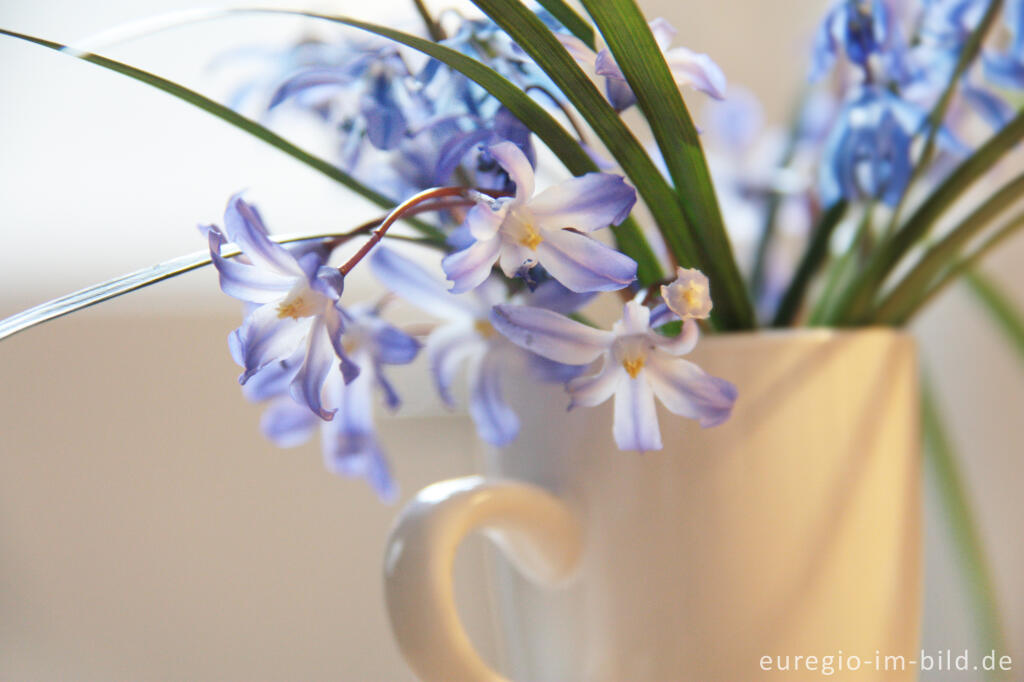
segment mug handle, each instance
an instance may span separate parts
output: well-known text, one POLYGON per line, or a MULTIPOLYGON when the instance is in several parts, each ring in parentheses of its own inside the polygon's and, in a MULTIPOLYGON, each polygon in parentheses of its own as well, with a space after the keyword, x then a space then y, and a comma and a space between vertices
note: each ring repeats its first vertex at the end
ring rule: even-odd
POLYGON ((384 566, 385 596, 393 633, 404 656, 422 682, 508 682, 493 670, 476 653, 460 621, 455 607, 452 571, 457 547, 466 535, 481 527, 526 576, 541 584, 554 585, 570 577, 578 563, 582 546, 582 532, 575 516, 564 503, 539 487, 519 482, 489 480, 477 475, 438 482, 421 490, 403 509, 388 538, 384 566))

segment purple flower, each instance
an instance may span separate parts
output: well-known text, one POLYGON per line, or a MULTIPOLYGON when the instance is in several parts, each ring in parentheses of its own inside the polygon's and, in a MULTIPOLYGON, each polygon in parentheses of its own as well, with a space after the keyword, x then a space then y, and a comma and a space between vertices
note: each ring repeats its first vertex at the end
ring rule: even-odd
POLYGON ((661 335, 651 327, 651 311, 636 301, 625 304, 622 318, 610 332, 592 328, 552 311, 528 306, 497 305, 491 319, 495 328, 517 345, 555 361, 573 364, 593 363, 589 372, 570 381, 567 388, 571 396, 570 410, 576 406, 596 406, 615 396, 613 432, 618 447, 623 450, 648 451, 662 449, 655 397, 672 413, 698 420, 704 428, 720 424, 730 416, 738 392, 731 383, 707 374, 696 365, 679 357, 691 351, 698 340, 699 330, 694 319, 686 319, 680 336, 672 338, 661 335))
POLYGON ((868 72, 872 55, 897 56, 895 48, 901 44, 889 9, 883 0, 840 0, 829 10, 816 35, 813 50, 811 76, 812 80, 819 79, 832 68, 839 53, 844 52, 849 60, 868 72))
POLYGON ((894 206, 902 195, 912 171, 911 146, 913 137, 921 131, 926 119, 925 112, 884 89, 865 87, 856 92, 840 113, 837 123, 826 141, 820 172, 820 188, 823 204, 830 205, 842 197, 849 200, 878 199, 894 206))
MULTIPOLYGON (((677 32, 666 19, 658 18, 648 23, 676 84, 680 87, 692 87, 716 99, 724 99, 727 86, 726 77, 720 68, 708 55, 695 52, 682 46, 672 48, 671 44, 677 32)), ((596 53, 575 37, 558 33, 559 40, 570 54, 583 68, 605 78, 606 93, 611 104, 619 112, 635 104, 635 96, 610 51, 606 48, 596 53)))
POLYGON ((261 428, 268 438, 280 447, 292 447, 306 442, 319 426, 325 466, 333 473, 367 479, 382 499, 394 500, 397 490, 391 478, 386 458, 375 433, 373 418, 373 394, 375 386, 383 393, 387 407, 394 411, 399 405, 399 398, 383 373, 383 365, 410 363, 418 353, 420 345, 415 339, 380 319, 371 306, 357 306, 344 313, 345 325, 342 341, 352 359, 361 369, 357 376, 346 378, 337 362, 330 368, 324 384, 324 402, 337 412, 332 420, 324 421, 294 400, 288 389, 296 370, 296 364, 287 360, 271 364, 256 374, 243 390, 251 401, 271 401, 261 420, 261 428))
POLYGON ((296 369, 290 384, 291 395, 322 419, 331 419, 334 413, 322 405, 321 392, 326 376, 335 360, 341 360, 341 370, 349 377, 355 376, 359 369, 348 357, 341 342, 344 323, 339 300, 344 286, 340 270, 325 265, 325 254, 314 248, 292 252, 271 240, 257 210, 235 194, 229 201, 224 217, 225 233, 213 225, 206 228, 212 260, 219 274, 221 287, 224 292, 250 305, 250 310, 242 325, 229 336, 229 345, 233 357, 244 370, 239 380, 243 385, 258 372, 274 362, 288 361, 296 369), (240 249, 246 261, 221 257, 221 247, 229 240, 240 249))
POLYGON ((619 176, 602 173, 590 173, 558 184, 534 196, 534 172, 527 158, 516 145, 506 142, 489 147, 489 152, 508 173, 516 188, 515 197, 494 199, 481 195, 480 202, 467 213, 466 226, 475 241, 469 247, 445 257, 442 266, 456 293, 469 291, 484 283, 496 261, 507 276, 514 277, 540 265, 556 280, 572 291, 579 292, 618 290, 636 279, 636 261, 586 235, 611 224, 618 224, 628 216, 636 200, 636 192, 619 176))
MULTIPOLYGON (((518 435, 519 419, 503 399, 501 388, 502 375, 523 355, 540 380, 563 382, 578 374, 578 369, 527 354, 496 333, 489 320, 492 305, 506 300, 506 288, 495 278, 489 279, 467 296, 455 295, 446 290, 443 283, 413 262, 386 248, 377 248, 371 258, 371 266, 376 276, 395 294, 416 306, 445 321, 430 334, 425 344, 428 361, 438 393, 448 406, 455 406, 451 388, 460 369, 465 369, 470 389, 469 410, 481 438, 492 445, 506 445, 518 435)), ((585 303, 591 296, 571 293, 549 279, 526 298, 534 305, 571 312, 585 303)))

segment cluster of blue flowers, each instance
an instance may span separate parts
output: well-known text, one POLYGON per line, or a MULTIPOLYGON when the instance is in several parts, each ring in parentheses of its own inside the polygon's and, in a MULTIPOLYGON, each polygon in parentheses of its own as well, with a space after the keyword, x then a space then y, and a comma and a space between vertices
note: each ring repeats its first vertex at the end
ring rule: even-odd
MULTIPOLYGON (((469 382, 469 410, 481 439, 500 447, 519 433, 519 419, 502 397, 501 383, 509 370, 525 360, 539 380, 566 385, 571 407, 597 405, 615 396, 613 437, 622 450, 661 449, 655 398, 671 412, 710 426, 729 418, 737 389, 680 357, 693 350, 699 335, 698 321, 711 314, 710 283, 699 271, 682 269, 659 290, 628 292, 621 320, 608 332, 569 318, 600 292, 630 290, 637 277, 637 262, 594 237, 595 233, 630 216, 637 193, 621 176, 596 171, 537 190, 531 132, 483 90, 435 60, 413 73, 396 47, 351 43, 341 48, 307 44, 303 60, 273 87, 268 106, 276 111, 290 105, 311 112, 339 135, 339 164, 398 200, 438 185, 459 185, 463 209, 440 212, 450 232, 441 266, 447 282, 391 249, 374 245, 367 263, 388 290, 443 321, 420 339, 381 319, 382 306, 343 304, 344 274, 364 253, 340 268, 329 263, 335 244, 327 240, 284 246, 272 240, 256 208, 237 195, 229 201, 222 227, 204 227, 223 291, 246 303, 246 319, 230 337, 231 354, 243 370, 239 379, 248 398, 269 403, 261 424, 268 438, 285 447, 305 442, 319 427, 325 461, 332 471, 366 478, 383 498, 392 498, 396 490, 373 427, 373 391, 380 391, 388 408, 397 408, 400 398, 385 376, 385 365, 408 364, 424 349, 438 393, 446 404, 453 405, 452 387, 460 370, 469 382), (674 320, 682 330, 673 337, 658 331, 674 320), (222 255, 228 242, 240 249, 237 258, 222 255)), ((533 87, 551 97, 551 86, 514 44, 489 22, 463 20, 445 43, 486 62, 528 91, 533 87)), ((651 24, 680 86, 691 85, 717 98, 724 95, 725 78, 709 57, 670 45, 674 32, 663 20, 651 24)), ((621 111, 635 100, 609 52, 595 53, 569 35, 560 34, 576 58, 606 82, 609 101, 621 111)))

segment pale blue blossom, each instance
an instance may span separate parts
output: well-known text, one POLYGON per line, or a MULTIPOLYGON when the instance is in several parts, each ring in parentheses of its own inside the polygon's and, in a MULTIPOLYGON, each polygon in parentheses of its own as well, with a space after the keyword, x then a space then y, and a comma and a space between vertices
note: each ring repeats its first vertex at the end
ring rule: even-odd
POLYGON ((455 294, 469 291, 484 283, 496 262, 508 277, 528 274, 529 270, 540 264, 556 280, 572 291, 579 292, 618 290, 635 280, 637 265, 634 260, 589 236, 594 231, 622 221, 628 216, 636 200, 636 192, 620 176, 602 173, 591 173, 557 184, 534 196, 534 172, 529 160, 516 145, 506 142, 489 147, 489 152, 507 172, 515 185, 515 196, 495 199, 480 194, 478 203, 467 213, 466 226, 474 241, 469 247, 445 257, 442 264, 455 294))
POLYGON ((335 411, 334 418, 326 422, 292 399, 288 389, 296 370, 296 363, 289 360, 273 363, 256 374, 243 390, 251 401, 271 401, 261 420, 261 429, 270 440, 283 448, 304 444, 319 428, 325 466, 334 473, 366 479, 382 499, 394 500, 397 490, 391 477, 387 461, 375 432, 373 416, 374 390, 378 389, 383 394, 386 406, 392 411, 399 407, 399 397, 384 375, 383 366, 391 364, 406 364, 413 361, 421 346, 414 338, 380 319, 375 308, 362 304, 345 311, 345 330, 341 339, 350 357, 360 368, 358 375, 346 381, 337 362, 329 370, 324 383, 324 403, 335 411))
POLYGON ((825 75, 834 65, 839 54, 845 54, 848 60, 863 69, 870 79, 870 62, 873 57, 885 57, 888 61, 887 70, 892 71, 901 55, 903 44, 891 11, 884 0, 840 0, 835 2, 822 22, 815 38, 812 56, 811 78, 815 80, 825 75))
POLYGON ((651 327, 651 310, 634 300, 624 305, 623 318, 609 331, 596 329, 549 310, 527 306, 499 305, 494 308, 491 319, 495 328, 517 345, 555 361, 572 364, 590 364, 587 373, 571 380, 566 386, 571 397, 570 408, 596 406, 614 396, 613 434, 618 447, 623 450, 651 451, 662 448, 655 398, 674 414, 698 420, 703 427, 715 426, 728 419, 737 395, 736 388, 729 382, 709 375, 695 364, 681 358, 696 346, 700 330, 692 317, 685 320, 680 334, 672 339, 659 333, 651 327))
MULTIPOLYGON (((430 333, 425 343, 425 351, 436 388, 446 405, 454 407, 453 384, 460 370, 466 374, 469 391, 469 411, 481 440, 500 446, 511 442, 519 432, 519 419, 502 397, 502 376, 518 365, 516 361, 524 356, 534 375, 542 381, 564 382, 579 373, 579 368, 556 363, 523 351, 495 332, 489 320, 492 306, 508 300, 507 290, 499 278, 490 278, 470 294, 456 295, 446 290, 443 281, 433 276, 417 264, 389 249, 379 247, 371 258, 371 266, 376 276, 396 295, 445 322, 430 333)), ((550 279, 522 299, 535 305, 568 313, 586 303, 591 296, 571 293, 550 279)))
POLYGON ((358 374, 358 368, 347 355, 341 340, 344 328, 343 311, 339 302, 343 287, 343 279, 339 269, 325 265, 326 254, 316 248, 291 251, 271 240, 257 210, 236 194, 229 202, 224 217, 224 232, 214 226, 207 227, 211 258, 218 271, 222 291, 249 304, 250 310, 242 325, 229 336, 229 344, 233 357, 244 370, 239 380, 243 385, 258 372, 272 363, 288 360, 295 369, 290 384, 291 396, 322 419, 330 419, 335 412, 322 405, 321 390, 332 364, 338 364, 345 375, 351 378, 358 374), (221 257, 221 248, 227 241, 234 244, 242 251, 242 257, 230 259, 221 257))

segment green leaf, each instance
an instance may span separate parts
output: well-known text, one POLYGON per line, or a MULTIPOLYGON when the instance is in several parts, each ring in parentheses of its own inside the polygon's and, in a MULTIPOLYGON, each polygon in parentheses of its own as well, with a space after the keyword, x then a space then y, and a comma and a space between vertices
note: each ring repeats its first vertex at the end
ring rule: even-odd
POLYGON ((725 305, 723 326, 733 329, 755 327, 756 321, 748 292, 738 268, 722 219, 708 168, 696 129, 677 86, 644 16, 633 0, 582 0, 583 6, 592 17, 631 87, 654 135, 676 189, 677 199, 684 214, 685 224, 662 226, 667 245, 679 261, 687 255, 691 240, 679 239, 687 230, 698 247, 700 267, 709 277, 715 288, 715 309, 725 305))
POLYGON ((1020 213, 1011 219, 997 231, 989 237, 971 253, 951 264, 933 285, 900 311, 888 317, 878 319, 878 324, 905 325, 915 315, 948 286, 971 268, 978 264, 981 259, 1009 237, 1017 233, 1024 225, 1024 213, 1020 213))
POLYGON ((1024 316, 1022 312, 1000 288, 988 277, 975 270, 970 270, 965 273, 964 278, 970 290, 988 311, 1007 341, 1024 362, 1024 316))
POLYGON ((595 36, 593 27, 562 0, 537 0, 539 4, 554 16, 562 25, 591 49, 595 49, 595 36))
MULTIPOLYGON (((367 187, 331 163, 300 148, 262 125, 243 116, 231 109, 194 91, 156 75, 117 61, 93 54, 64 53, 70 55, 154 87, 209 113, 271 145, 381 207, 391 208, 395 205, 391 199, 367 187)), ((26 41, 59 52, 66 51, 66 46, 59 43, 0 28, 0 34, 26 41)), ((435 227, 418 220, 408 220, 409 224, 431 237, 443 237, 443 233, 435 227)))
POLYGON ((827 210, 819 222, 808 245, 801 258, 799 265, 782 298, 772 323, 776 327, 791 326, 803 304, 809 284, 817 273, 827 257, 829 244, 833 234, 845 215, 848 205, 846 201, 839 201, 827 210))
POLYGON ((926 462, 931 465, 941 502, 947 517, 952 540, 961 564, 963 582, 973 606, 975 623, 983 650, 1007 651, 1007 641, 1004 633, 993 576, 969 498, 951 441, 944 428, 944 419, 940 413, 929 383, 924 380, 922 391, 922 424, 925 447, 926 462))
POLYGON ((956 261, 962 248, 981 230, 987 226, 1007 208, 1017 202, 1024 189, 1024 172, 1005 185, 976 209, 941 240, 930 248, 913 268, 888 294, 871 316, 873 320, 884 323, 888 320, 902 319, 928 289, 940 272, 956 261))
POLYGON ((836 310, 836 323, 850 325, 867 321, 874 298, 885 281, 901 260, 921 239, 925 238, 933 225, 958 198, 976 181, 989 170, 1024 137, 1024 110, 965 160, 934 189, 904 225, 881 244, 864 270, 845 291, 836 310))
POLYGON ((911 175, 900 196, 891 219, 890 230, 898 224, 902 208, 912 186, 929 165, 933 157, 938 136, 954 94, 961 81, 961 77, 979 53, 985 37, 991 29, 1003 6, 1003 0, 990 0, 986 11, 962 47, 956 63, 942 94, 930 113, 927 120, 928 131, 920 157, 911 171, 911 175))

